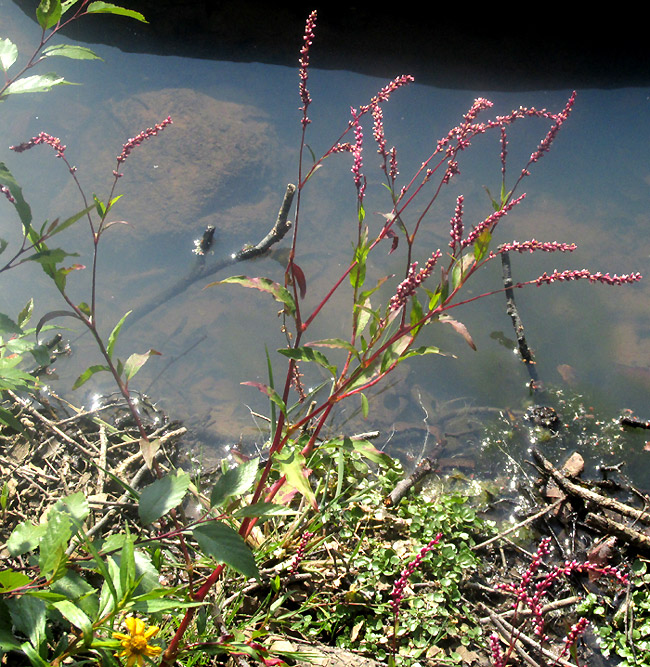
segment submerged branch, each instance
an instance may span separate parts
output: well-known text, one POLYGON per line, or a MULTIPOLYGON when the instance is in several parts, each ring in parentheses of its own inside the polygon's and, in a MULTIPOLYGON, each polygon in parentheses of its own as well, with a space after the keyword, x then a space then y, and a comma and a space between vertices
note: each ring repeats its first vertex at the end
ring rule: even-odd
POLYGON ((285 193, 275 224, 262 240, 256 244, 247 246, 228 257, 222 259, 206 268, 203 255, 192 268, 189 273, 174 284, 153 297, 149 302, 140 308, 136 308, 125 322, 123 328, 130 327, 159 307, 182 293, 198 280, 211 275, 231 265, 258 257, 264 254, 275 244, 282 240, 291 227, 288 216, 296 190, 296 185, 288 184, 285 193))

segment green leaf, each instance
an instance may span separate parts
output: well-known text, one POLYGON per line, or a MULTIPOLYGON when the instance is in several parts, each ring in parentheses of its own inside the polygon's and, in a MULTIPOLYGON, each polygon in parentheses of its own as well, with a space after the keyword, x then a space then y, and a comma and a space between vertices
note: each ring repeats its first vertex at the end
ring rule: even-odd
POLYGON ((144 488, 140 496, 138 511, 141 522, 145 525, 150 524, 180 504, 185 495, 190 484, 190 476, 183 471, 179 470, 175 474, 171 474, 157 480, 148 486, 144 488))
POLYGON ((44 30, 48 30, 58 23, 60 19, 62 11, 61 4, 61 0, 41 0, 36 10, 36 17, 40 25, 44 30))
POLYGON ((147 21, 141 13, 127 9, 109 3, 97 1, 99 2, 93 2, 89 4, 86 10, 87 13, 107 13, 116 15, 120 15, 135 19, 145 23, 147 23, 147 21))
POLYGON ((34 525, 28 521, 23 521, 16 526, 12 532, 6 544, 7 549, 12 556, 16 557, 34 549, 38 546, 46 528, 45 524, 34 525))
POLYGON ((213 521, 209 523, 201 524, 193 529, 192 533, 203 552, 210 556, 220 563, 225 563, 248 578, 260 579, 259 571, 252 553, 241 536, 229 526, 222 522, 213 521))
MULTIPOLYGON (((45 602, 29 595, 24 595, 19 597, 10 599, 6 601, 12 621, 17 631, 28 638, 29 644, 38 652, 39 648, 46 642, 46 611, 45 602)), ((25 643, 21 648, 25 649, 25 643)))
POLYGON ((127 382, 137 373, 151 356, 156 355, 160 355, 161 353, 153 349, 149 349, 146 353, 132 353, 124 364, 124 374, 127 382))
POLYGON ((46 57, 58 56, 81 60, 90 60, 95 59, 104 60, 98 56, 89 48, 70 44, 57 44, 44 48, 41 56, 46 57))
POLYGON ((17 324, 9 317, 1 312, 0 315, 0 336, 13 335, 19 335, 23 333, 22 328, 17 324))
POLYGON ((284 402, 278 393, 271 387, 262 383, 251 381, 250 381, 240 383, 245 386, 251 386, 255 387, 260 391, 268 396, 270 400, 278 406, 286 416, 286 406, 284 402))
POLYGON ((65 230, 84 216, 95 207, 91 205, 83 210, 65 220, 63 223, 57 224, 48 232, 48 237, 51 237, 65 230))
POLYGON ((127 523, 125 537, 119 560, 120 580, 121 591, 126 592, 132 590, 136 579, 136 570, 134 550, 134 541, 129 532, 127 523))
POLYGON ((11 569, 0 571, 0 595, 21 587, 27 584, 31 581, 31 578, 22 572, 16 572, 11 569))
POLYGON ((46 323, 51 320, 60 317, 72 317, 79 320, 79 316, 75 312, 60 310, 56 311, 51 311, 45 314, 39 321, 35 329, 35 335, 37 342, 40 333, 46 323))
POLYGON ((67 559, 65 553, 72 535, 72 523, 69 516, 64 512, 54 510, 49 512, 45 531, 41 539, 39 546, 39 567, 42 575, 49 578, 63 567, 67 559))
POLYGON ((260 502, 246 506, 237 510, 233 513, 233 517, 241 518, 244 517, 261 517, 270 516, 291 515, 296 514, 296 511, 285 506, 269 502, 260 502))
POLYGON ((162 599, 137 600, 131 605, 130 609, 143 614, 149 614, 173 611, 177 609, 185 609, 193 607, 197 607, 207 603, 203 602, 196 602, 184 601, 168 598, 162 599))
POLYGON ((112 357, 119 333, 126 319, 132 311, 128 311, 119 321, 112 331, 109 337, 106 350, 110 360, 112 357))
POLYGON ((18 316, 18 324, 21 328, 28 323, 32 316, 34 303, 33 298, 30 298, 26 305, 21 311, 18 316))
POLYGON ((367 418, 369 414, 369 405, 367 397, 363 393, 359 393, 360 399, 361 397, 362 410, 362 414, 364 419, 368 419, 367 418))
POLYGON ((0 65, 5 72, 14 64, 17 58, 18 52, 16 45, 7 38, 0 39, 0 65))
POLYGON ((286 451, 275 454, 275 460, 278 464, 283 475, 286 476, 287 483, 298 491, 311 505, 316 511, 318 508, 316 498, 305 474, 306 470, 305 458, 299 451, 286 451))
POLYGON ((93 639, 93 625, 91 619, 80 609, 74 603, 69 600, 64 600, 51 604, 62 616, 74 626, 81 630, 84 638, 84 646, 90 646, 93 639))
POLYGON ((15 201, 14 205, 23 225, 25 234, 31 228, 32 216, 30 207, 23 198, 22 190, 4 163, 0 162, 0 183, 7 187, 15 201))
POLYGON ((477 238, 474 243, 474 257, 476 262, 480 262, 484 258, 488 252, 492 235, 489 229, 485 228, 477 238))
POLYGON ((211 492, 210 507, 221 506, 230 497, 244 494, 251 488, 255 481, 259 467, 259 457, 245 462, 237 466, 226 471, 219 479, 216 483, 211 492))
POLYGON ((337 372, 337 368, 329 362, 327 358, 320 352, 309 347, 299 347, 297 348, 286 348, 278 349, 278 352, 284 356, 299 361, 315 362, 326 369, 336 378, 337 372))
POLYGON ((74 85, 55 73, 51 72, 43 75, 34 75, 16 80, 4 91, 4 95, 13 94, 32 93, 49 91, 55 86, 64 84, 69 85, 74 85))
POLYGON ((275 282, 268 278, 262 277, 251 278, 241 275, 227 278, 223 280, 210 283, 203 289, 222 284, 236 284, 266 292, 272 295, 275 300, 283 304, 288 315, 293 316, 296 310, 296 306, 293 298, 289 291, 283 286, 275 282))
POLYGON ((359 352, 354 346, 347 341, 339 338, 332 338, 330 339, 324 339, 308 343, 307 347, 316 346, 343 349, 359 358, 359 352))
POLYGON ((96 373, 105 371, 110 372, 110 367, 103 365, 93 365, 86 369, 75 381, 72 387, 73 391, 74 390, 78 389, 96 373))

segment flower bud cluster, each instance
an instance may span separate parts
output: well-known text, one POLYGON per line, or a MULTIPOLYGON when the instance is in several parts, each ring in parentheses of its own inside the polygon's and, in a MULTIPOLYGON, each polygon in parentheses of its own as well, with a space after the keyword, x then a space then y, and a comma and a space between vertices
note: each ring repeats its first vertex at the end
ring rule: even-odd
POLYGON ((14 203, 15 203, 15 199, 12 195, 8 187, 4 186, 5 185, 0 185, 0 192, 5 195, 9 202, 14 203))
POLYGON ((309 541, 315 534, 306 530, 303 534, 290 568, 289 575, 292 576, 296 573, 300 564, 304 558, 306 546, 309 541))

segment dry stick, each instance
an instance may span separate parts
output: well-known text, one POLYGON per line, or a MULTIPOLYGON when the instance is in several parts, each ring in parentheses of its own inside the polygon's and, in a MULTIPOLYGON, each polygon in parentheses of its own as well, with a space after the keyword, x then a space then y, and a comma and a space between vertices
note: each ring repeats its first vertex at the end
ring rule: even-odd
POLYGON ((541 385, 535 364, 534 358, 525 338, 524 327, 517 308, 514 297, 514 284, 512 278, 512 271, 508 253, 504 251, 501 255, 503 282, 505 288, 506 304, 506 310, 512 321, 517 341, 518 347, 521 357, 525 364, 531 380, 531 387, 534 393, 541 391, 541 385))
POLYGON ((596 528, 604 533, 615 535, 624 541, 637 549, 646 553, 650 553, 650 537, 642 533, 611 519, 590 513, 585 517, 585 523, 592 528, 596 528))
POLYGON ((567 479, 563 473, 559 471, 534 447, 531 451, 533 456, 544 472, 553 478, 553 479, 563 491, 570 495, 576 496, 587 502, 591 502, 627 517, 650 525, 650 513, 636 509, 618 501, 601 495, 589 489, 574 483, 567 479))
POLYGON ((62 439, 69 444, 83 453, 87 457, 91 458, 98 455, 99 451, 96 450, 93 452, 84 447, 60 429, 51 421, 44 416, 30 404, 24 404, 24 401, 18 397, 15 393, 10 390, 7 392, 16 403, 24 405, 25 409, 34 417, 40 421, 62 439))
POLYGON ((273 227, 263 239, 254 246, 247 246, 229 257, 225 258, 206 268, 204 262, 194 267, 189 274, 167 289, 157 295, 142 307, 135 309, 123 325, 123 329, 128 328, 160 306, 183 292, 198 280, 213 274, 231 265, 261 256, 269 250, 272 246, 283 238, 291 227, 291 222, 287 220, 297 186, 288 183, 285 193, 276 221, 273 227))
POLYGON ((546 657, 563 667, 576 667, 575 663, 566 660, 558 656, 551 651, 545 648, 538 642, 524 634, 512 625, 489 610, 487 610, 491 621, 496 625, 500 632, 505 633, 505 636, 514 636, 513 633, 518 633, 515 641, 520 641, 535 649, 546 657))
POLYGON ((471 547, 471 550, 475 551, 491 544, 494 542, 506 537, 508 535, 549 513, 558 507, 562 503, 564 502, 564 498, 556 501, 551 505, 522 521, 496 536, 471 547))

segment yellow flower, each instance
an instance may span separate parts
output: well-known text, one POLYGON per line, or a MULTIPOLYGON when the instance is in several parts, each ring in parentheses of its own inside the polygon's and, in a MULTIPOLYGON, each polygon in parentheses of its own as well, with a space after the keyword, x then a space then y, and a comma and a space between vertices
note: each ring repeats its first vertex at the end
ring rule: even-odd
POLYGON ((147 629, 142 619, 131 616, 124 619, 124 624, 127 629, 129 634, 125 634, 117 632, 112 634, 113 638, 120 640, 121 644, 123 650, 115 655, 118 657, 126 657, 126 667, 132 667, 136 665, 140 667, 144 664, 144 657, 151 657, 159 655, 162 651, 161 647, 150 645, 147 641, 159 632, 159 627, 153 625, 147 629))

